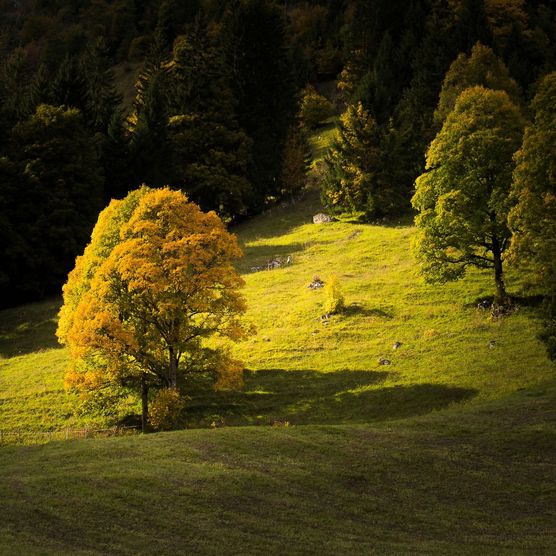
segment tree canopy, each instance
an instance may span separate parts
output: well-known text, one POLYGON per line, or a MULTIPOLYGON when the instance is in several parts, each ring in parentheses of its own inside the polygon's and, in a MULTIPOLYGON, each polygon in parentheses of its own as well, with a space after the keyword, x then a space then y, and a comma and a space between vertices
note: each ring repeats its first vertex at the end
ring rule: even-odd
POLYGON ((513 155, 520 145, 524 121, 520 111, 504 91, 495 91, 478 86, 463 91, 440 131, 430 146, 427 155, 426 171, 416 180, 416 191, 412 201, 414 208, 420 211, 415 221, 419 229, 414 245, 414 250, 426 278, 431 281, 441 282, 462 277, 468 265, 494 269, 497 296, 500 301, 506 301, 502 262, 512 236, 506 220, 512 205, 510 194, 513 166, 513 155))
POLYGON ((516 203, 509 216, 510 226, 514 233, 512 248, 513 258, 535 272, 537 278, 543 286, 546 293, 547 323, 545 337, 551 357, 556 358, 556 72, 552 72, 541 81, 531 106, 534 117, 532 124, 526 129, 521 147, 515 156, 516 166, 513 177, 513 197, 516 203))
POLYGON ((64 288, 64 306, 61 310, 58 337, 70 348, 71 364, 65 381, 68 385, 84 392, 97 392, 113 385, 141 391, 143 408, 143 427, 147 423, 149 390, 164 388, 184 389, 190 373, 211 373, 217 388, 232 388, 242 384, 242 368, 240 363, 230 358, 224 348, 223 340, 239 341, 250 331, 239 319, 247 307, 239 290, 244 283, 233 267, 233 261, 241 255, 236 238, 227 232, 215 212, 204 213, 181 193, 167 189, 153 190, 143 188, 122 201, 113 201, 100 217, 89 244, 64 288))

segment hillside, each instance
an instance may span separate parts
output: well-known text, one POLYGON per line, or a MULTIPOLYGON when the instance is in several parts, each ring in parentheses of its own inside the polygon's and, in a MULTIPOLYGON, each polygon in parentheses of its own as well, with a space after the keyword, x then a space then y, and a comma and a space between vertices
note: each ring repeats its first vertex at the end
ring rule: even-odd
MULTIPOLYGON (((496 399, 553 378, 554 366, 548 362, 542 345, 536 338, 536 297, 523 297, 520 309, 509 318, 492 319, 488 310, 477 309, 477 302, 493 293, 489 273, 472 272, 463 281, 436 288, 423 283, 408 249, 414 228, 397 222, 380 226, 359 224, 345 221, 322 225, 311 224, 311 216, 320 209, 316 196, 310 193, 304 201, 274 209, 236 229, 247 254, 239 265, 246 282, 245 292, 249 306, 247 317, 258 329, 257 335, 237 347, 236 352, 247 364, 246 387, 242 393, 206 395, 206 388, 193 387, 186 415, 188 426, 207 426, 216 421, 227 425, 268 424, 276 419, 296 424, 363 423, 414 416, 445 408, 454 403, 470 405, 496 399), (345 315, 322 320, 324 292, 306 287, 317 274, 326 282, 333 273, 339 277, 348 305, 345 315), (266 270, 270 260, 288 261, 292 262, 274 270, 266 270), (389 359, 390 365, 380 365, 380 358, 389 359), (402 343, 398 350, 393 349, 394 342, 402 343)), ((4 311, 0 333, 1 427, 5 435, 15 429, 42 431, 88 426, 88 417, 71 414, 74 399, 63 391, 63 376, 66 359, 64 350, 57 347, 54 334, 58 303, 54 301, 4 311)), ((525 277, 515 274, 507 277, 511 293, 523 296, 525 277)), ((108 424, 97 420, 96 427, 108 424)))
MULTIPOLYGON (((316 195, 309 194, 304 201, 274 209, 235 229, 247 253, 241 264, 249 306, 248 317, 258 328, 258 334, 236 349, 248 367, 244 392, 208 395, 193 387, 185 418, 189 427, 209 427, 154 435, 58 442, 32 446, 4 446, 0 449, 1 553, 49 554, 228 553, 401 553, 414 551, 443 554, 551 553, 554 537, 555 401, 554 370, 537 338, 535 297, 524 298, 527 277, 514 274, 507 277, 511 293, 522 296, 522 307, 510 317, 494 320, 476 304, 493 293, 490 275, 474 272, 461 282, 435 288, 422 283, 408 249, 414 229, 404 221, 372 226, 346 221, 323 225, 311 224, 311 216, 320 209, 316 195), (316 274, 326 281, 336 273, 344 290, 348 309, 344 316, 321 320, 324 291, 306 288, 316 274), (288 260, 292 262, 274 270, 258 270, 272 260, 288 260), (390 359, 391 365, 379 365, 380 357, 390 359)), ((0 338, 0 420, 6 443, 14 430, 57 430, 88 425, 87 417, 72 414, 74 399, 63 392, 64 350, 56 346, 54 335, 57 300, 2 312, 0 338)))

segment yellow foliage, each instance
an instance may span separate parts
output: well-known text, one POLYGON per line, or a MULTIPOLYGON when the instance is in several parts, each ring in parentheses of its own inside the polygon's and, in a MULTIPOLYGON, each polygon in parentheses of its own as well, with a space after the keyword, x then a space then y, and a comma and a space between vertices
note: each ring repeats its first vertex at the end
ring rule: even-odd
POLYGON ((333 274, 327 282, 324 289, 326 297, 324 308, 326 314, 341 313, 345 307, 344 296, 337 277, 333 274))
POLYGON ((217 370, 217 379, 214 387, 216 391, 236 390, 240 389, 244 386, 243 375, 244 367, 242 362, 228 357, 225 357, 222 362, 221 366, 217 370))
MULTIPOLYGON (((246 309, 245 301, 239 290, 245 284, 234 268, 234 261, 242 255, 236 237, 228 232, 215 212, 204 213, 181 193, 167 188, 155 190, 144 187, 121 201, 114 201, 101 214, 90 243, 72 271, 64 288, 64 305, 60 313, 58 336, 69 348, 72 363, 66 379, 67 386, 82 389, 94 388, 93 376, 102 376, 102 381, 128 385, 147 381, 151 387, 177 383, 180 362, 195 362, 196 369, 207 368, 198 362, 205 352, 202 344, 214 335, 234 341, 243 339, 253 331, 239 319, 246 309)), ((217 387, 223 390, 240 386, 242 382, 242 364, 223 357, 227 362, 218 373, 217 387)))
POLYGON ((164 388, 159 390, 151 403, 149 417, 149 422, 152 428, 158 431, 165 430, 169 430, 175 427, 180 413, 184 407, 185 403, 178 390, 174 388, 164 388))

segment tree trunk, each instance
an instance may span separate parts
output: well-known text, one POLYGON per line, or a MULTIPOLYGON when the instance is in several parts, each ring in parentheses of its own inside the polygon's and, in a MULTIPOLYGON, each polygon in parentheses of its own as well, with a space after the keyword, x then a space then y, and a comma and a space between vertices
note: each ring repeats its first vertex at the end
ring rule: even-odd
POLYGON ((178 361, 173 348, 171 346, 169 349, 169 386, 172 388, 177 388, 177 377, 178 361))
POLYGON ((496 298, 497 302, 502 305, 507 303, 508 299, 503 278, 503 271, 502 254, 500 244, 500 242, 496 236, 493 236, 492 241, 492 249, 494 264, 494 273, 497 293, 496 298))
POLYGON ((146 381, 144 377, 142 377, 141 382, 142 409, 142 431, 143 433, 147 432, 148 426, 148 391, 149 389, 146 381))

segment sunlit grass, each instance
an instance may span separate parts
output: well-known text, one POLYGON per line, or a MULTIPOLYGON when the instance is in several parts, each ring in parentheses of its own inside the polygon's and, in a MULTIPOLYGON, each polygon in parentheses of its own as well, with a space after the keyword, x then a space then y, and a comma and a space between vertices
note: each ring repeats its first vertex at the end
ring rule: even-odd
MULTIPOLYGON (((442 286, 424 284, 409 251, 414 228, 398 221, 382 226, 338 222, 322 225, 312 224, 312 214, 321 210, 316 193, 309 193, 306 199, 288 207, 275 208, 236 229, 246 254, 238 266, 246 281, 245 293, 249 307, 246 318, 256 326, 258 334, 235 348, 236 355, 244 361, 248 370, 243 393, 211 393, 207 383, 192 385, 183 423, 189 426, 209 426, 216 420, 227 425, 264 424, 283 419, 295 424, 322 423, 361 423, 402 418, 448 407, 454 404, 471 404, 496 399, 552 378, 554 370, 537 338, 537 307, 524 305, 512 316, 493 320, 488 312, 476 308, 477 300, 493 294, 492 278, 488 273, 473 271, 462 281, 442 286), (326 281, 333 273, 339 278, 347 303, 346 313, 323 320, 324 291, 306 288, 316 274, 326 281), (284 261, 289 256, 292 263, 276 270, 251 271, 277 257, 284 261)), ((3 311, 0 329, 0 429, 57 430, 91 424, 90 417, 73 412, 76 398, 63 391, 63 376, 67 360, 66 351, 56 346, 54 335, 57 301, 3 311)), ((510 292, 522 296, 526 277, 510 272, 507 279, 510 292)), ((96 426, 106 426, 110 421, 96 418, 96 426)))
MULTIPOLYGON (((312 224, 312 215, 322 210, 314 191, 300 202, 272 210, 234 229, 246 252, 238 267, 246 280, 247 316, 259 332, 234 350, 246 362, 245 388, 242 392, 213 393, 206 382, 191 384, 183 425, 201 429, 123 438, 52 442, 44 446, 0 447, 0 553, 11 554, 290 554, 405 554, 550 554, 554 545, 554 475, 556 456, 554 365, 547 360, 543 346, 536 340, 538 311, 525 274, 507 273, 509 291, 524 298, 518 312, 498 320, 476 307, 477 301, 494 293, 490 274, 473 271, 462 281, 441 287, 423 284, 408 248, 415 230, 406 221, 377 226, 344 221, 323 225, 312 224), (347 305, 345 313, 323 320, 324 291, 306 288, 316 274, 326 282, 333 273, 340 279, 347 305), (291 264, 274 270, 252 271, 273 259, 291 256, 291 264)), ((107 424, 74 411, 77 398, 64 392, 63 379, 68 354, 54 340, 58 299, 0 312, 0 431, 65 429, 107 424)))

